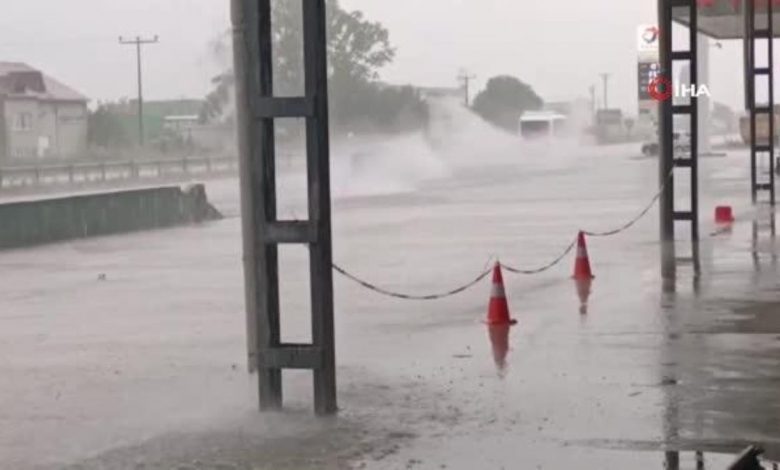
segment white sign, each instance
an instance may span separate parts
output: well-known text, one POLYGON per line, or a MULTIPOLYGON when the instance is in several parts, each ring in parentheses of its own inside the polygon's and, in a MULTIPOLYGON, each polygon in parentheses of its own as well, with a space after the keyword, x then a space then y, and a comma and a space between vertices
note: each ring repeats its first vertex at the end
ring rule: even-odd
POLYGON ((642 53, 657 53, 659 50, 659 29, 657 25, 642 25, 637 28, 637 43, 638 51, 642 53))

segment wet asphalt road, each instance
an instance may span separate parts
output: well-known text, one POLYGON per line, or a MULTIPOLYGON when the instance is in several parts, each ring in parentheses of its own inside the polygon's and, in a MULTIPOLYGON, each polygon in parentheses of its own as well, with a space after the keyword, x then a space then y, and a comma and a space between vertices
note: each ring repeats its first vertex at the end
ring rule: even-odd
MULTIPOLYGON (((681 451, 682 468, 693 468, 693 450, 704 450, 708 468, 724 468, 730 453, 753 441, 767 446, 769 457, 780 459, 778 388, 780 384, 780 303, 776 249, 764 224, 769 216, 748 205, 748 169, 744 151, 702 160, 702 232, 712 231, 711 214, 715 204, 732 203, 738 219, 731 233, 705 238, 702 247, 703 276, 695 280, 690 266, 682 265, 673 292, 659 282, 658 215, 655 209, 629 231, 611 238, 588 240, 595 277, 584 315, 571 274, 573 258, 538 276, 505 275, 511 310, 520 323, 509 330, 491 334, 483 323, 490 288, 489 280, 458 296, 430 303, 383 298, 342 278, 335 278, 341 415, 325 422, 310 417, 311 388, 308 373, 289 373, 286 378, 286 413, 257 415, 254 378, 246 375, 237 181, 221 180, 207 184, 212 201, 229 216, 226 220, 199 226, 80 241, 0 254, 0 376, 0 468, 378 468, 589 468, 663 468, 664 450, 681 451), (753 220, 762 221, 757 242, 753 241, 753 220)), ((421 170, 427 178, 411 179, 392 161, 383 163, 379 172, 352 162, 334 170, 334 246, 336 262, 387 289, 417 294, 445 291, 471 279, 493 258, 520 268, 536 268, 558 255, 581 229, 604 230, 618 226, 638 213, 657 191, 656 161, 638 157, 638 147, 537 146, 514 154, 509 144, 485 135, 458 135, 434 151, 421 170), (477 152, 464 141, 485 138, 477 152)), ((282 251, 283 340, 302 341, 309 339, 304 250, 285 247, 282 251)), ((281 213, 303 218, 298 198, 280 202, 281 213)), ((303 194, 295 176, 282 175, 281 190, 303 194)), ((681 230, 680 252, 689 247, 681 230)))

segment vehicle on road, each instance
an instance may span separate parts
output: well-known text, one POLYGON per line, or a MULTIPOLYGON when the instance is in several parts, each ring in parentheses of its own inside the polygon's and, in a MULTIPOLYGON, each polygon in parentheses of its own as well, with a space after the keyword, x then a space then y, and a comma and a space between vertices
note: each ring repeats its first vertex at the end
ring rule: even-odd
MULTIPOLYGON (((691 146, 691 138, 690 133, 684 132, 675 132, 673 135, 674 142, 673 146, 675 155, 682 154, 690 152, 691 146)), ((641 149, 642 154, 646 156, 656 156, 660 154, 660 146, 658 141, 652 141, 643 143, 641 149)))
MULTIPOLYGON (((756 140, 759 145, 764 145, 768 142, 769 126, 768 113, 758 113, 756 117, 756 140)), ((745 115, 740 118, 740 134, 745 145, 750 145, 750 115, 745 115)), ((780 141, 780 117, 777 108, 775 110, 774 141, 776 146, 780 141)))
POLYGON ((523 138, 528 140, 543 139, 551 139, 555 137, 560 137, 567 129, 567 117, 561 114, 550 111, 527 111, 519 118, 519 127, 520 133, 523 138))

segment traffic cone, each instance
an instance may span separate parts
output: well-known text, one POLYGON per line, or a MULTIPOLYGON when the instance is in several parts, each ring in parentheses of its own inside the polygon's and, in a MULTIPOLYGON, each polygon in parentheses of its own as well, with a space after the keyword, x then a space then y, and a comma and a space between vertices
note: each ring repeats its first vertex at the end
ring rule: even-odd
POLYGON ((516 323, 516 320, 511 319, 507 302, 500 263, 496 262, 493 271, 492 287, 486 323, 490 325, 512 325, 516 323))
POLYGON ((733 213, 733 210, 731 206, 719 206, 715 208, 715 216, 716 224, 723 225, 727 225, 732 224, 735 220, 733 213))
POLYGON ((593 276, 589 260, 584 232, 580 231, 578 235, 576 259, 573 277, 576 280, 592 279, 596 276, 593 276))

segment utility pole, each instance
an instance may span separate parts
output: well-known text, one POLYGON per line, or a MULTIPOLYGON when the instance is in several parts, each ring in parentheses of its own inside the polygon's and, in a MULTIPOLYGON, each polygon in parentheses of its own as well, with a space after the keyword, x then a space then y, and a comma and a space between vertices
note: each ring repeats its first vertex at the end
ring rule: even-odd
POLYGON ((119 43, 122 45, 135 45, 137 54, 137 73, 138 95, 138 119, 139 141, 140 146, 144 146, 144 134, 143 111, 143 96, 142 73, 142 65, 141 50, 143 45, 158 43, 160 38, 156 35, 152 38, 143 38, 138 36, 134 39, 125 40, 123 37, 119 36, 119 43))
POLYGON ((610 73, 603 73, 601 74, 600 74, 603 82, 604 104, 604 109, 609 109, 608 102, 608 85, 609 79, 611 75, 610 73))
POLYGON ((596 86, 594 85, 589 86, 590 99, 591 115, 594 116, 597 110, 596 95, 596 86))
POLYGON ((465 70, 460 73, 457 79, 464 84, 465 96, 465 104, 468 108, 470 104, 470 96, 469 92, 470 88, 469 86, 471 81, 475 79, 477 75, 470 74, 465 70))

